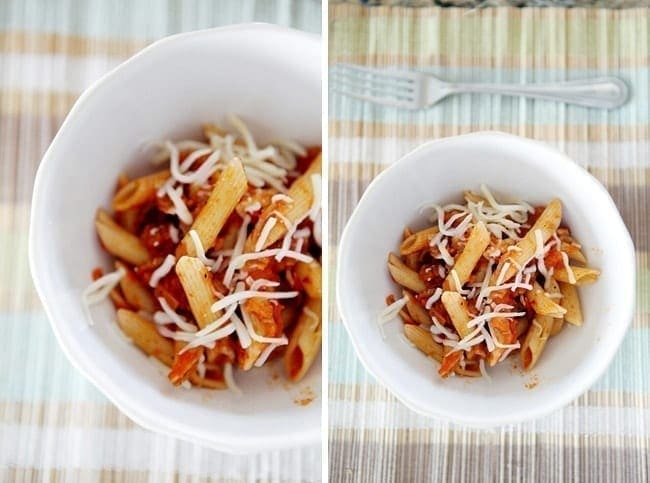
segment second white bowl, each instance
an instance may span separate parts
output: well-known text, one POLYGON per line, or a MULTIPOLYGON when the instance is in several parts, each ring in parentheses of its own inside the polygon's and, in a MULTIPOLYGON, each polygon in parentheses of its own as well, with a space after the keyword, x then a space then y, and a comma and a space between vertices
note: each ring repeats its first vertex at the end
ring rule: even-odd
POLYGON ((635 252, 630 236, 610 196, 598 181, 563 154, 541 143, 500 133, 486 132, 432 141, 410 153, 379 175, 366 191, 344 230, 338 253, 337 298, 340 312, 357 353, 367 370, 409 407, 421 413, 475 426, 492 426, 537 417, 565 405, 585 391, 605 370, 620 345, 633 316, 635 284, 635 252), (418 214, 418 208, 426 202, 447 203, 460 200, 464 190, 476 190, 483 182, 502 200, 524 200, 537 205, 559 197, 563 204, 563 220, 583 247, 590 265, 602 270, 601 278, 593 285, 579 288, 585 321, 583 327, 568 326, 549 341, 540 360, 531 373, 523 374, 508 363, 489 370, 492 380, 455 377, 447 379, 438 378, 436 363, 405 342, 401 321, 385 325, 386 339, 381 338, 376 318, 385 306, 385 295, 398 292, 386 269, 387 253, 398 250, 404 226, 416 229, 426 226, 424 216, 418 214))

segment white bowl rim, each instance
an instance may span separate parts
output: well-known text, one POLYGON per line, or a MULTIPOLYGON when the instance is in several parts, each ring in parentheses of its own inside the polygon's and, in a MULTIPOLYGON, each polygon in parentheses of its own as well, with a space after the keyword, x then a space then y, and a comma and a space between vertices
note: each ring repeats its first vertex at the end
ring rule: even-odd
POLYGON ((421 144, 380 172, 367 187, 344 228, 338 244, 337 256, 336 302, 344 326, 357 356, 366 370, 406 406, 418 414, 465 426, 485 429, 508 425, 539 418, 565 406, 588 390, 606 370, 619 348, 633 319, 635 307, 636 267, 635 248, 631 237, 609 192, 596 178, 561 151, 543 142, 503 132, 486 130, 436 139, 421 144), (462 142, 466 140, 499 137, 512 142, 517 142, 552 154, 555 161, 563 163, 561 168, 586 179, 603 195, 615 214, 615 221, 619 225, 611 228, 619 231, 625 240, 626 247, 620 247, 626 255, 631 277, 626 282, 633 288, 627 292, 629 298, 623 305, 627 309, 619 318, 624 325, 604 351, 604 355, 587 378, 575 382, 572 390, 566 392, 550 404, 541 404, 527 413, 511 418, 477 418, 470 414, 459 414, 445 409, 429 407, 396 390, 391 380, 385 377, 379 360, 374 358, 355 337, 346 307, 342 301, 341 283, 344 272, 341 268, 342 260, 347 258, 349 227, 356 222, 360 211, 358 207, 362 205, 370 193, 375 190, 382 179, 391 175, 391 171, 398 165, 415 154, 432 146, 462 142))
POLYGON ((202 437, 197 436, 196 432, 168 418, 160 419, 152 416, 152 411, 144 410, 135 399, 123 392, 118 384, 114 384, 108 375, 90 365, 83 366, 85 356, 73 353, 70 349, 68 341, 75 337, 57 323, 55 304, 49 302, 36 261, 36 252, 38 243, 36 221, 39 212, 41 187, 49 170, 54 169, 53 153, 57 151, 60 140, 66 131, 68 126, 91 97, 114 77, 144 58, 156 53, 168 43, 177 41, 229 32, 264 32, 273 34, 294 36, 300 42, 321 43, 320 35, 264 22, 250 22, 197 30, 170 35, 153 42, 127 59, 92 83, 77 99, 42 158, 36 174, 32 194, 28 242, 28 255, 30 270, 35 288, 56 338, 59 346, 73 367, 89 381, 123 413, 137 424, 149 430, 231 454, 247 454, 280 449, 287 449, 317 444, 321 442, 321 423, 302 427, 293 427, 290 435, 279 433, 264 435, 256 435, 254 440, 237 434, 212 432, 202 437))

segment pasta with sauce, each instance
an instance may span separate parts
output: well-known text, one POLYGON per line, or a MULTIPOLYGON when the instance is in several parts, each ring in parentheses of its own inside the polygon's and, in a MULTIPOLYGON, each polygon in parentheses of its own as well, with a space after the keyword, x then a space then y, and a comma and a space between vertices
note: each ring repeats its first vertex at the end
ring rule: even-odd
POLYGON ((401 288, 401 298, 387 297, 388 306, 378 318, 383 335, 383 324, 399 316, 404 323, 404 334, 412 344, 439 363, 439 376, 446 377, 453 374, 473 377, 488 376, 486 366, 494 366, 518 351, 523 369, 528 371, 536 365, 549 338, 558 334, 566 322, 579 327, 583 322, 577 287, 598 280, 599 270, 585 267, 586 258, 568 227, 562 225, 562 206, 560 200, 552 200, 545 206, 534 207, 524 202, 503 204, 497 201, 487 187, 481 186, 480 193, 465 192, 464 204, 428 205, 422 209, 431 211, 431 226, 416 232, 406 229, 398 254, 390 253, 388 257, 388 269, 392 278, 401 288))
POLYGON ((233 115, 229 119, 238 134, 231 133, 212 123, 203 127, 205 141, 164 141, 151 161, 156 165, 169 165, 149 175, 133 179, 121 175, 112 205, 114 215, 100 208, 94 221, 101 246, 115 258, 115 271, 105 275, 101 269, 93 270, 93 283, 83 292, 83 301, 90 317, 89 306, 110 297, 117 310, 117 325, 136 346, 169 367, 169 380, 175 385, 237 389, 232 369, 247 371, 265 364, 270 358, 283 357, 288 379, 298 381, 306 374, 321 349, 320 212, 321 172, 320 147, 306 148, 285 140, 260 148, 244 123, 233 115))

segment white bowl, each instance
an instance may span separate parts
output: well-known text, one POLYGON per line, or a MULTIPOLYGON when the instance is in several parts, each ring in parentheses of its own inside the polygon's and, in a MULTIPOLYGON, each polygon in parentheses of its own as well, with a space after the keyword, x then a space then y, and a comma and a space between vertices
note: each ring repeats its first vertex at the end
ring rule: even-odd
POLYGON ((300 385, 289 387, 281 377, 275 382, 270 369, 235 375, 245 395, 241 398, 231 392, 173 388, 150 360, 117 333, 114 310, 108 302, 93 310, 95 326, 88 326, 79 299, 94 266, 111 267, 109 257, 101 250, 94 231, 93 218, 98 206, 108 207, 119 173, 139 174, 150 171, 142 148, 147 141, 200 135, 200 123, 224 120, 228 112, 242 116, 262 143, 273 137, 291 138, 307 145, 321 144, 321 104, 320 41, 317 36, 269 25, 251 24, 194 32, 165 38, 142 51, 105 76, 79 98, 44 157, 36 177, 31 216, 29 257, 33 278, 60 345, 72 363, 130 418, 147 428, 229 452, 240 453, 316 444, 320 441, 321 369, 319 361, 300 385), (293 402, 313 393, 314 402, 303 407, 293 402))
POLYGON ((635 284, 635 255, 632 241, 609 194, 597 180, 560 152, 534 141, 500 133, 486 132, 433 141, 421 146, 381 173, 366 191, 344 230, 338 254, 337 298, 340 311, 357 353, 367 370, 407 406, 420 413, 476 427, 488 427, 538 417, 561 407, 583 393, 605 370, 618 348, 633 316, 635 284), (490 187, 499 199, 519 199, 542 205, 558 196, 563 204, 563 219, 583 246, 590 265, 602 270, 602 275, 596 284, 579 288, 585 319, 583 327, 568 326, 549 341, 539 362, 529 374, 522 374, 508 363, 488 369, 492 380, 455 377, 442 380, 437 373, 437 363, 427 358, 402 338, 402 323, 398 321, 385 325, 386 339, 381 338, 376 318, 385 306, 385 295, 398 292, 386 269, 387 254, 399 246, 404 226, 419 228, 425 226, 424 216, 418 214, 418 207, 429 201, 444 203, 461 200, 463 190, 476 189, 483 183, 490 187))

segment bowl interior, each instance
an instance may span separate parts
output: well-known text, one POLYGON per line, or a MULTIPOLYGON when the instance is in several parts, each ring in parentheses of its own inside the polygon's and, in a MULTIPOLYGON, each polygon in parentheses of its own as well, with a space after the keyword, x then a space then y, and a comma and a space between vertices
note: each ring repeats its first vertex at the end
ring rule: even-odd
POLYGON ((253 25, 191 33, 163 40, 128 61, 84 95, 72 111, 46 155, 38 175, 33 204, 30 256, 36 283, 61 344, 74 363, 128 415, 143 425, 231 451, 261 450, 319 441, 321 367, 318 361, 302 383, 291 386, 284 382, 281 366, 235 375, 244 394, 242 398, 229 391, 187 390, 172 388, 157 366, 123 338, 116 327, 114 310, 108 302, 93 309, 94 326, 89 328, 80 305, 80 293, 89 282, 89 273, 96 265, 110 270, 110 260, 100 248, 92 224, 97 207, 109 207, 117 177, 122 171, 134 176, 150 171, 145 147, 149 141, 200 136, 201 122, 224 122, 228 112, 241 116, 261 144, 273 138, 289 138, 309 146, 321 144, 320 44, 316 36, 268 26, 253 25), (314 398, 313 402, 302 407, 293 400, 314 398))
POLYGON ((634 250, 628 233, 609 195, 595 179, 560 153, 535 142, 497 133, 479 133, 430 143, 409 154, 379 176, 367 190, 346 228, 339 252, 338 301, 341 312, 358 354, 369 370, 407 404, 418 411, 474 425, 490 425, 512 422, 541 414, 565 404, 585 390, 604 369, 616 350, 632 317, 634 285, 634 250), (462 201, 462 191, 469 189, 477 190, 482 183, 486 184, 499 200, 525 200, 535 204, 545 204, 556 196, 563 202, 563 219, 581 244, 590 264, 603 272, 597 284, 579 288, 585 321, 582 328, 567 325, 561 333, 549 341, 536 367, 527 375, 509 362, 488 370, 492 380, 454 377, 442 381, 437 374, 437 363, 427 358, 403 339, 402 323, 397 321, 385 325, 386 339, 382 340, 377 324, 377 315, 385 307, 384 298, 389 293, 399 293, 386 268, 387 253, 397 250, 405 225, 415 229, 427 226, 425 215, 418 214, 418 208, 426 202, 448 203, 462 201))

